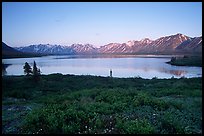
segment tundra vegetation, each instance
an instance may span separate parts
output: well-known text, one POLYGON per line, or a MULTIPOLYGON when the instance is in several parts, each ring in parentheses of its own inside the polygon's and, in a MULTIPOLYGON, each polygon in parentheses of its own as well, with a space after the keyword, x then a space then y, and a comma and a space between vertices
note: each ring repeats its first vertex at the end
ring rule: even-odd
POLYGON ((48 75, 39 75, 40 80, 36 83, 31 76, 3 76, 2 79, 2 99, 2 133, 7 134, 13 133, 30 134, 96 134, 180 134, 202 134, 202 78, 183 78, 159 79, 155 78, 151 79, 143 79, 139 77, 131 78, 123 78, 105 77, 84 75, 84 76, 53 74, 48 75))

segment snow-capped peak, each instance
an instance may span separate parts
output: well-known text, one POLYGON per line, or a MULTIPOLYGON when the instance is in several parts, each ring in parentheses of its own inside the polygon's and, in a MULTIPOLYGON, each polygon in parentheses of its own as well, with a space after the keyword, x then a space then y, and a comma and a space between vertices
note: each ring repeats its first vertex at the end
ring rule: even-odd
POLYGON ((140 41, 140 42, 144 43, 148 43, 147 44, 152 42, 149 38, 145 38, 140 41))
POLYGON ((135 40, 131 40, 133 41, 128 41, 126 44, 129 46, 133 46, 135 42, 135 40))

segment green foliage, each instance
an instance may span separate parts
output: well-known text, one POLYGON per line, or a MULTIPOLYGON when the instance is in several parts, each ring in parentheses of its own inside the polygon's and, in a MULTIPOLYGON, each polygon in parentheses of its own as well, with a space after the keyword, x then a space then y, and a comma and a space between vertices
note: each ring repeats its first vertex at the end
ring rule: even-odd
POLYGON ((19 91, 17 90, 13 90, 8 92, 4 95, 10 96, 8 97, 21 98, 29 99, 32 95, 32 93, 27 90, 22 90, 19 94, 19 91))
POLYGON ((172 113, 167 111, 168 112, 165 112, 163 116, 161 121, 163 130, 168 132, 169 133, 175 133, 173 134, 178 133, 184 133, 183 130, 182 125, 175 117, 172 113))
POLYGON ((156 131, 154 126, 146 119, 140 118, 139 120, 138 118, 130 120, 130 119, 125 118, 117 117, 116 122, 116 128, 121 132, 119 133, 130 134, 154 134, 156 131))
POLYGON ((130 120, 132 121, 128 121, 124 123, 124 127, 123 128, 125 133, 130 134, 153 134, 154 132, 154 127, 146 120, 130 120))
MULTIPOLYGON (((165 79, 152 79, 150 80, 138 78, 109 78, 90 76, 79 76, 55 74, 49 75, 41 75, 41 79, 37 86, 28 76, 9 76, 3 77, 2 85, 3 89, 2 93, 4 98, 10 97, 19 98, 26 98, 24 104, 36 104, 40 106, 35 109, 30 110, 28 115, 21 114, 21 120, 23 120, 22 129, 19 133, 52 134, 50 133, 61 134, 113 134, 152 134, 156 133, 161 134, 170 134, 201 133, 202 127, 202 82, 201 78, 165 79)), ((16 103, 3 101, 3 106, 16 103)), ((5 126, 6 122, 2 125, 5 126)))
POLYGON ((169 107, 168 103, 161 99, 156 98, 152 97, 148 94, 147 93, 139 92, 141 93, 137 93, 139 94, 135 96, 133 100, 133 104, 135 107, 139 106, 148 105, 154 107, 152 108, 156 108, 160 110, 166 110, 168 107, 169 109, 169 107))

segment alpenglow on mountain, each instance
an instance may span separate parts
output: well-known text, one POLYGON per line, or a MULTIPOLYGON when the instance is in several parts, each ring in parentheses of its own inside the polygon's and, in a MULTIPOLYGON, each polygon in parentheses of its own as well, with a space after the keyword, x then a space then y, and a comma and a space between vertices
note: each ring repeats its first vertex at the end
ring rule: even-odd
POLYGON ((202 36, 200 37, 196 37, 192 38, 184 35, 182 34, 177 34, 175 35, 167 36, 159 38, 155 40, 151 40, 147 38, 145 38, 139 41, 134 41, 136 40, 125 42, 127 43, 110 43, 101 47, 97 48, 90 44, 73 44, 70 46, 55 45, 45 44, 32 45, 24 47, 17 47, 14 49, 16 49, 22 52, 33 53, 56 54, 68 54, 66 55, 75 54, 127 54, 129 53, 134 54, 141 54, 139 53, 148 54, 155 54, 160 53, 164 54, 181 53, 202 53, 202 36))

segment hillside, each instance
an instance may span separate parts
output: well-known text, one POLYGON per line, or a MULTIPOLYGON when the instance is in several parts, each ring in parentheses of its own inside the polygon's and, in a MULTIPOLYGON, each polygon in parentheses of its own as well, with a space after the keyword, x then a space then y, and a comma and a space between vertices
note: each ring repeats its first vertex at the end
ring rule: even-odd
POLYGON ((9 46, 3 42, 2 43, 2 56, 3 60, 5 58, 16 58, 27 57, 31 57, 42 56, 39 54, 29 53, 25 53, 17 50, 9 46))
POLYGON ((16 56, 20 56, 24 54, 24 53, 17 50, 7 45, 3 42, 2 43, 2 57, 5 58, 3 57, 16 56))

